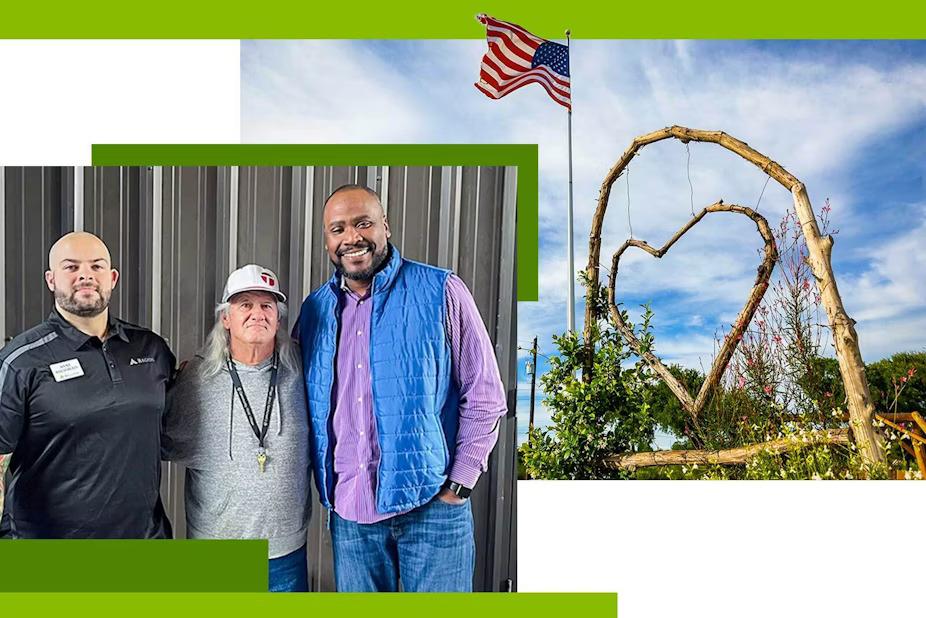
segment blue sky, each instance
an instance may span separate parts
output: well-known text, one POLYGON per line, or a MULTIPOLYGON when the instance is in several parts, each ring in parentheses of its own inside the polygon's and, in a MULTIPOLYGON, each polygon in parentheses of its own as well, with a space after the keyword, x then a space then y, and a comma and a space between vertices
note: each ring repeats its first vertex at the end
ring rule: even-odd
MULTIPOLYGON (((832 256, 838 284, 849 315, 856 320, 863 356, 868 363, 898 351, 926 349, 926 59, 925 42, 651 41, 572 41, 576 269, 586 264, 588 229, 602 178, 635 136, 672 124, 727 131, 778 161, 805 183, 816 212, 829 197, 833 224, 839 231, 832 256)), ((538 85, 528 86, 500 100, 491 101, 474 88, 485 41, 262 41, 242 43, 241 132, 243 142, 368 143, 538 143, 540 171, 540 301, 520 304, 518 341, 525 349, 537 334, 541 352, 552 354, 552 334, 565 331, 567 291, 565 216, 567 184, 566 114, 538 85)), ((661 261, 628 253, 619 280, 627 308, 650 301, 654 309, 657 350, 665 360, 695 367, 710 364, 715 329, 732 321, 752 285, 761 241, 749 222, 719 215, 701 222, 661 261)), ((689 168, 695 211, 718 199, 754 207, 765 182, 763 173, 720 147, 696 143, 686 147, 674 140, 646 147, 630 168, 630 209, 634 236, 660 245, 690 217, 689 168)), ((603 233, 602 262, 610 262, 610 255, 628 236, 626 177, 614 184, 603 233)), ((763 195, 759 210, 774 224, 791 204, 790 194, 773 182, 763 195)), ((528 386, 522 351, 519 358, 519 410, 526 426, 528 386)), ((538 404, 538 422, 545 423, 549 415, 538 404)), ((581 324, 582 302, 575 311, 581 324)))

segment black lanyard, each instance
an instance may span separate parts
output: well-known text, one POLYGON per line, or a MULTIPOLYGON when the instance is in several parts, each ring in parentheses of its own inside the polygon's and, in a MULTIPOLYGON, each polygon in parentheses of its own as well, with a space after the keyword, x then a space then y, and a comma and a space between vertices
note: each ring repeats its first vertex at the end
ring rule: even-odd
POLYGON ((258 428, 254 414, 247 398, 234 364, 231 358, 227 358, 227 366, 232 379, 235 390, 244 409, 251 428, 258 440, 260 449, 265 448, 264 442, 269 426, 274 402, 278 370, 278 353, 274 351, 272 359, 270 382, 266 401, 262 427, 258 428))

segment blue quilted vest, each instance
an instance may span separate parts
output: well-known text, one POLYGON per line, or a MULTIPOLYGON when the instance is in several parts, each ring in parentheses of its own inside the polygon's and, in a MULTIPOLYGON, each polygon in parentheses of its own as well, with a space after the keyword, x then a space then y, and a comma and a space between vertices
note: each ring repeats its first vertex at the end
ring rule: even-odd
MULTIPOLYGON (((445 329, 445 285, 450 271, 401 258, 398 250, 392 245, 389 262, 374 278, 371 297, 370 361, 373 407, 381 456, 376 497, 377 511, 381 513, 401 512, 422 505, 436 495, 447 478, 456 441, 458 413, 458 393, 451 376, 451 356, 445 329)), ((334 485, 333 452, 330 417, 340 316, 338 312, 339 276, 335 276, 307 297, 302 306, 298 329, 303 358, 311 427, 310 445, 316 483, 322 504, 331 510, 334 485)))

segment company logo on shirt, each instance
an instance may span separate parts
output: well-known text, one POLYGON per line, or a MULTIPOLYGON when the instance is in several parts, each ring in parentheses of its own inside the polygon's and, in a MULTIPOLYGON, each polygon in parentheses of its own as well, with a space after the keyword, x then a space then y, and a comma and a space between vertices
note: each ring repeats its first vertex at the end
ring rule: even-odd
POLYGON ((141 357, 135 358, 130 359, 130 365, 137 365, 147 363, 151 363, 155 362, 155 359, 150 357, 141 357))

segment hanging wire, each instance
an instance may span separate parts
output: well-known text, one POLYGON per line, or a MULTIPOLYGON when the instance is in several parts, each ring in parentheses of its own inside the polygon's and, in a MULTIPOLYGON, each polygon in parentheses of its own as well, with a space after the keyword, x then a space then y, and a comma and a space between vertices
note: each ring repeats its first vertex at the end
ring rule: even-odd
POLYGON ((764 194, 766 188, 768 184, 771 179, 771 176, 769 175, 766 180, 758 199, 756 203, 755 209, 757 213, 759 209, 759 205, 764 194))
POLYGON ((631 219, 630 198, 630 170, 631 169, 627 168, 626 180, 627 198, 627 209, 628 225, 630 233, 630 238, 633 239, 633 232, 631 219))
POLYGON ((693 185, 691 180, 690 167, 690 143, 685 143, 687 155, 687 176, 690 189, 690 208, 691 216, 694 217, 695 215, 693 204, 693 185))

